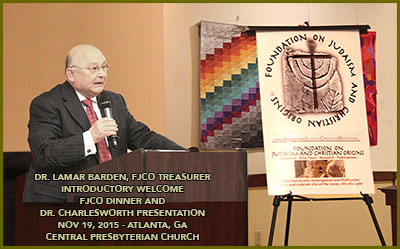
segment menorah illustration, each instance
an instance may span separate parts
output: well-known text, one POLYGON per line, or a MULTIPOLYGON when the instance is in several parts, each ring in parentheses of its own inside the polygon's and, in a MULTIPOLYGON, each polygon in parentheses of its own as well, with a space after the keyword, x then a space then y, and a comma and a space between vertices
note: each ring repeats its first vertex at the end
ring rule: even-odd
POLYGON ((337 59, 330 54, 315 53, 316 43, 312 41, 308 41, 309 52, 298 51, 291 49, 286 49, 283 58, 283 79, 285 105, 286 109, 300 113, 319 113, 341 111, 343 107, 342 81, 337 70, 337 59))

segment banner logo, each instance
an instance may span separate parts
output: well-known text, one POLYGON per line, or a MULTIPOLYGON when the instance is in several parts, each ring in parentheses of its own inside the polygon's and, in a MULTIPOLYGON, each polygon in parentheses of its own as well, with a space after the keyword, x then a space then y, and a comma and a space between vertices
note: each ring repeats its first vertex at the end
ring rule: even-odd
MULTIPOLYGON (((281 77, 282 92, 271 91, 270 103, 280 112, 290 120, 299 124, 305 123, 309 127, 323 127, 331 125, 343 119, 349 112, 349 108, 346 104, 344 88, 345 82, 355 76, 355 66, 346 50, 339 43, 332 39, 327 40, 325 36, 320 34, 300 34, 289 37, 278 44, 268 58, 264 74, 265 78, 269 79, 273 78, 275 72, 281 71, 281 75, 274 76, 281 77), (345 65, 340 71, 339 64, 345 65), (304 114, 315 114, 305 116, 304 114), (348 70, 343 70, 346 66, 348 70)), ((351 82, 351 90, 347 92, 347 104, 355 103, 358 84, 351 82)))

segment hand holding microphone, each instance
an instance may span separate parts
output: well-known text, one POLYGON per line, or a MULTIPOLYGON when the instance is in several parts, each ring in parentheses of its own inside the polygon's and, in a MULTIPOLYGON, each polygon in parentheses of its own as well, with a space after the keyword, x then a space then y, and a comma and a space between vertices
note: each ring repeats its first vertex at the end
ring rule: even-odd
POLYGON ((111 102, 109 98, 106 94, 103 93, 99 95, 98 99, 99 107, 102 113, 104 118, 101 119, 96 122, 91 129, 93 128, 94 133, 101 134, 100 138, 92 133, 93 137, 95 144, 98 137, 100 142, 104 137, 108 137, 109 144, 113 147, 117 147, 119 138, 116 132, 118 131, 117 125, 113 117, 111 105, 111 102))
POLYGON ((116 122, 111 118, 106 118, 106 117, 96 121, 89 130, 91 133, 94 143, 98 143, 101 141, 105 138, 111 136, 116 135, 118 130, 116 122))

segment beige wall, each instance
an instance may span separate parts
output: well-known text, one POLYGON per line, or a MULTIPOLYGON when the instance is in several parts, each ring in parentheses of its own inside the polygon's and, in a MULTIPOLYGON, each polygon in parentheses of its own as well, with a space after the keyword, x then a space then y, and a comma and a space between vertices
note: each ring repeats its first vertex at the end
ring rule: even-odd
POLYGON ((66 54, 71 47, 80 43, 87 43, 92 44, 102 50, 111 66, 108 76, 108 81, 106 89, 120 93, 125 97, 129 109, 136 119, 141 120, 160 133, 164 133, 164 95, 163 72, 163 47, 162 40, 163 36, 162 17, 163 13, 162 4, 7 4, 3 5, 4 20, 3 25, 4 29, 3 42, 4 62, 3 73, 3 132, 4 136, 3 151, 25 151, 29 150, 27 142, 29 111, 29 106, 32 99, 41 93, 64 81, 64 63, 66 54))
MULTIPOLYGON (((369 23, 378 33, 377 50, 378 64, 378 83, 379 147, 373 149, 373 165, 383 161, 383 169, 396 167, 396 114, 396 34, 396 9, 393 4, 352 4, 348 5, 290 4, 78 4, 3 4, 4 22, 3 48, 4 56, 3 101, 4 151, 29 151, 26 141, 29 103, 37 95, 64 81, 63 70, 65 53, 76 43, 90 43, 101 48, 111 65, 107 89, 119 92, 125 96, 130 110, 137 119, 144 121, 154 129, 166 135, 184 146, 199 145, 199 44, 196 23, 201 20, 207 20, 231 23, 261 25, 297 25, 309 18, 312 25, 346 24, 369 23)), ((299 203, 294 204, 290 245, 380 245, 364 203, 360 201, 347 202, 299 203)), ((262 245, 266 245, 272 211, 272 198, 267 196, 267 188, 251 188, 249 192, 249 245, 254 245, 254 230, 262 230, 262 245)), ((378 191, 373 197, 375 210, 386 240, 390 245, 390 210, 384 203, 383 195, 378 191)), ((250 173, 265 173, 264 156, 262 150, 251 150, 248 163, 250 173)), ((286 204, 281 203, 274 245, 282 245, 286 204)), ((377 183, 377 187, 389 186, 391 182, 377 183)))
MULTIPOLYGON (((294 246, 380 246, 381 244, 365 202, 361 200, 349 200, 345 201, 300 202, 294 202, 292 206, 292 215, 289 238, 289 245, 294 246)), ((249 188, 248 218, 249 226, 248 230, 249 246, 255 246, 255 230, 261 230, 261 245, 265 246, 268 242, 270 228, 273 209, 273 197, 267 195, 267 188, 249 188)), ((390 207, 385 205, 385 196, 378 188, 392 185, 392 182, 380 182, 376 184, 376 194, 371 195, 374 202, 372 205, 387 245, 392 245, 390 207)), ((287 202, 281 202, 278 211, 277 220, 273 245, 280 246, 284 245, 284 241, 287 209, 287 202)))

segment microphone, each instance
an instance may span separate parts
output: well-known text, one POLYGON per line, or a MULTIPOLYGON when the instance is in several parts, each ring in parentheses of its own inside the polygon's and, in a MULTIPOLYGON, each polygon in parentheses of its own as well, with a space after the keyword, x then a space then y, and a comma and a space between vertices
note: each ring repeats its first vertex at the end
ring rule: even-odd
MULTIPOLYGON (((111 106, 111 102, 109 98, 109 96, 104 93, 103 93, 99 95, 98 100, 99 106, 102 112, 103 116, 104 117, 113 118, 112 110, 111 106)), ((110 143, 113 148, 117 147, 119 137, 116 135, 112 135, 108 137, 109 145, 110 143)))

